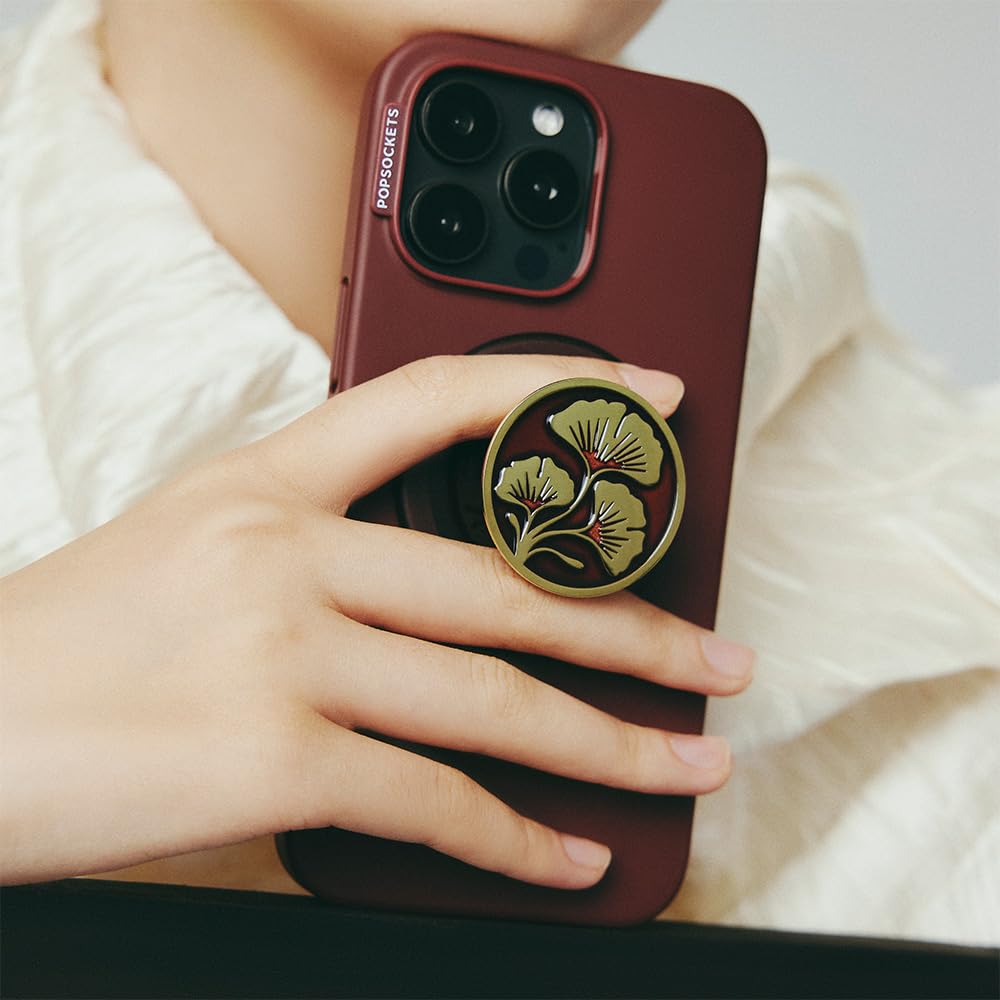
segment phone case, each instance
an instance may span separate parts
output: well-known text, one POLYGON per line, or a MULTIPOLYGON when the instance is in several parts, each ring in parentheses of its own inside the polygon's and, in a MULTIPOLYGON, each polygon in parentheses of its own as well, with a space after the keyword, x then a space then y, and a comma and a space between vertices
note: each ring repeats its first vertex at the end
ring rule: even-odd
MULTIPOLYGON (((349 388, 423 356, 486 351, 596 354, 675 372, 686 382, 685 399, 669 423, 678 439, 687 472, 687 503, 677 538, 659 565, 633 588, 640 596, 708 629, 714 625, 766 171, 766 150, 761 130, 748 110, 732 96, 708 87, 466 36, 432 34, 409 42, 386 59, 369 84, 357 150, 330 392, 349 388), (402 172, 413 103, 423 80, 447 66, 469 66, 545 79, 577 92, 593 109, 598 147, 583 266, 566 288, 528 296, 441 283, 402 258, 398 204, 380 195, 377 181, 387 120, 399 123, 394 169, 402 172)), ((290 875, 321 898, 365 906, 574 923, 625 924, 652 918, 669 902, 679 886, 686 866, 694 804, 690 797, 647 795, 578 782, 480 756, 421 748, 427 755, 453 763, 519 811, 557 828, 609 844, 613 864, 599 885, 584 891, 553 890, 478 870, 426 848, 329 829, 294 831, 279 838, 279 849, 290 875)), ((481 504, 475 445, 429 462, 355 505, 352 516, 459 535, 472 533, 481 504)), ((700 732, 705 699, 630 678, 504 651, 506 660, 621 718, 673 731, 700 732)))

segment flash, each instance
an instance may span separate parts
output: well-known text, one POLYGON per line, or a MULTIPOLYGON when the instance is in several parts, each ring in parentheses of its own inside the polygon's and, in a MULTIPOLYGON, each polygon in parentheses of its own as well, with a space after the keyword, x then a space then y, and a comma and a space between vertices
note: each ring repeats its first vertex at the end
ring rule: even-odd
POLYGON ((532 113, 532 123, 535 129, 539 134, 549 137, 557 135, 564 127, 564 116, 560 108, 551 104, 539 104, 532 113))

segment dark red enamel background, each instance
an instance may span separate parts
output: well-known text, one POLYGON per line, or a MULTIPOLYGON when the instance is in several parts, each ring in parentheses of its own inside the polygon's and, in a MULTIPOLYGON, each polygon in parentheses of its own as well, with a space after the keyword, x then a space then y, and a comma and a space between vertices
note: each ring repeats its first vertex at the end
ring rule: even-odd
MULTIPOLYGON (((497 545, 506 558, 512 554, 515 527, 508 522, 508 515, 523 516, 516 505, 502 499, 495 488, 504 469, 512 463, 536 456, 548 458, 572 477, 575 487, 582 483, 588 464, 578 451, 551 427, 550 418, 575 402, 604 400, 625 403, 628 413, 635 413, 649 426, 661 447, 663 456, 659 482, 646 486, 625 473, 607 472, 600 477, 603 481, 623 484, 642 504, 646 520, 643 547, 621 573, 612 573, 605 565, 596 547, 585 539, 569 536, 558 537, 558 546, 565 554, 584 563, 582 570, 572 567, 555 555, 544 552, 531 555, 525 565, 534 573, 557 586, 585 590, 604 587, 625 576, 632 577, 654 553, 670 528, 677 498, 677 474, 671 444, 656 421, 628 396, 604 384, 586 387, 574 386, 555 391, 535 401, 507 428, 493 461, 483 474, 489 477, 489 493, 493 514, 503 542, 497 545)), ((561 518, 563 507, 545 511, 538 521, 568 528, 584 528, 594 511, 594 498, 588 497, 565 518, 561 518)))

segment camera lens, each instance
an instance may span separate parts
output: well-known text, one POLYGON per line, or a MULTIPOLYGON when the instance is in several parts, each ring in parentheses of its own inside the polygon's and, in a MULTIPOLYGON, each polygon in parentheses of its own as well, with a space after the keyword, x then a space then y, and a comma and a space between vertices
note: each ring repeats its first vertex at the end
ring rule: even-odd
POLYGON ((503 191, 510 210, 520 221, 533 228, 544 229, 556 228, 568 222, 578 209, 580 196, 580 186, 575 170, 567 159, 559 154, 548 150, 529 150, 516 155, 510 162, 503 174, 503 191))
POLYGON ((458 163, 467 163, 482 159, 493 147, 499 134, 500 126, 498 113, 491 99, 480 89, 468 83, 453 81, 443 83, 430 92, 421 109, 420 118, 423 135, 431 149, 443 159, 458 163))
POLYGON ((414 197, 408 212, 409 229, 416 246, 428 259, 445 264, 456 264, 469 260, 481 250, 485 242, 488 228, 486 213, 478 197, 466 188, 455 184, 438 184, 424 188, 414 197))

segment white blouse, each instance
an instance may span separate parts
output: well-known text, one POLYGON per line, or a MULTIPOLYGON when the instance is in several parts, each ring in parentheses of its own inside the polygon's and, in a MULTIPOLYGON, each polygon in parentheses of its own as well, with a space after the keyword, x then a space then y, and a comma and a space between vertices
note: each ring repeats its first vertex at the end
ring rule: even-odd
MULTIPOLYGON (((727 788, 699 802, 689 876, 666 916, 676 919, 811 931, 900 936, 989 945, 1000 938, 1000 386, 961 391, 940 378, 881 318, 868 293, 854 222, 838 197, 815 177, 778 165, 769 180, 720 615, 720 631, 759 650, 758 676, 747 695, 710 704, 709 728, 733 741, 738 766, 727 788)), ((276 430, 325 398, 328 360, 314 341, 293 326, 257 284, 212 237, 176 183, 140 151, 122 106, 104 83, 93 31, 98 14, 94 0, 64 0, 35 25, 0 35, 0 572, 11 572, 113 517, 151 489, 196 462, 276 430)))

